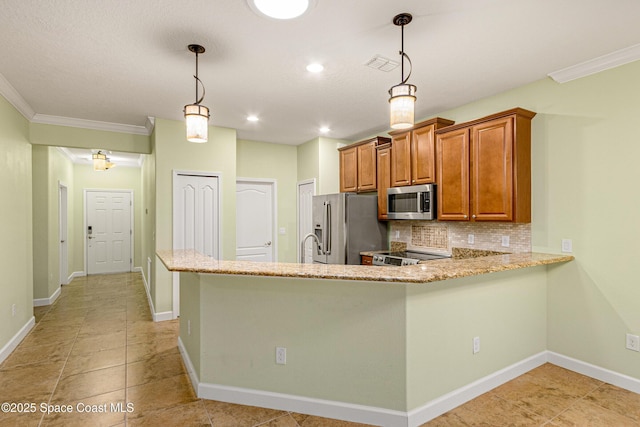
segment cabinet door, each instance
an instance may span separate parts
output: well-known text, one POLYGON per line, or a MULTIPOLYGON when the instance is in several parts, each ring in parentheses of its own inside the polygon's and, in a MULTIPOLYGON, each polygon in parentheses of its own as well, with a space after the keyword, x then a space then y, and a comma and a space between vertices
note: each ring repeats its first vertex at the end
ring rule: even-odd
POLYGON ((378 175, 377 178, 378 200, 378 219, 383 220, 388 220, 387 199, 387 190, 391 185, 391 149, 389 145, 385 148, 379 148, 377 151, 377 171, 378 175))
POLYGON ((362 255, 361 256, 361 265, 373 265, 373 258, 372 256, 362 255))
POLYGON ((436 144, 437 186, 437 208, 439 220, 469 220, 469 128, 464 128, 437 135, 436 144))
POLYGON ((436 126, 432 125, 414 130, 411 137, 411 167, 412 185, 434 183, 436 179, 435 172, 435 140, 434 135, 436 126))
POLYGON ((471 186, 472 218, 477 221, 513 221, 513 117, 507 117, 476 125, 471 128, 471 186))
POLYGON ((376 178, 376 144, 374 140, 372 142, 361 145, 357 147, 357 156, 358 158, 357 169, 358 182, 357 187, 358 191, 375 191, 377 187, 376 178))
POLYGON ((393 136, 391 150, 392 148, 391 179, 391 186, 404 186, 411 185, 411 133, 408 132, 394 137, 393 136))
POLYGON ((354 147, 350 149, 340 151, 340 192, 357 192, 357 147, 354 147))

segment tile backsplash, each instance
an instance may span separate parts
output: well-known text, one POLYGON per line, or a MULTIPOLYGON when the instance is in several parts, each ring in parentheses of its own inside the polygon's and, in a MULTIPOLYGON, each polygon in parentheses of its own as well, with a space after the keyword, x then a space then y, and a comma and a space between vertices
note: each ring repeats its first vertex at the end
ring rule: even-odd
POLYGON ((460 222, 413 221, 389 221, 391 241, 405 242, 408 249, 423 251, 446 253, 451 253, 453 247, 461 248, 478 249, 514 253, 531 251, 531 224, 460 222), (509 241, 509 247, 503 246, 503 236, 507 236, 509 241), (469 243, 469 235, 473 235, 473 243, 469 243))

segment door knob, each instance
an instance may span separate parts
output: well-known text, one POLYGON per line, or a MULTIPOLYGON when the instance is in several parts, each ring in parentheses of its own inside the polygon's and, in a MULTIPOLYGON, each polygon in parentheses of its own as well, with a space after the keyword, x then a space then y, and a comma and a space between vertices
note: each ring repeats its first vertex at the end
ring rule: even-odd
POLYGON ((271 246, 272 242, 270 241, 269 241, 265 243, 265 246, 271 246))

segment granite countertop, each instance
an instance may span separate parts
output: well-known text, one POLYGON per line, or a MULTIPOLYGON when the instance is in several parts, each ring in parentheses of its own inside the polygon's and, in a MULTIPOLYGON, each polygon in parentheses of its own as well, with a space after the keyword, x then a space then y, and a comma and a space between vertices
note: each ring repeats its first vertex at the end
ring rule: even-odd
POLYGON ((494 255, 472 258, 452 258, 430 261, 412 266, 377 266, 280 263, 217 260, 201 254, 193 250, 160 250, 156 253, 168 270, 176 272, 188 272, 218 274, 308 278, 342 280, 376 281, 406 283, 426 283, 495 272, 572 261, 574 256, 538 253, 523 253, 494 255))

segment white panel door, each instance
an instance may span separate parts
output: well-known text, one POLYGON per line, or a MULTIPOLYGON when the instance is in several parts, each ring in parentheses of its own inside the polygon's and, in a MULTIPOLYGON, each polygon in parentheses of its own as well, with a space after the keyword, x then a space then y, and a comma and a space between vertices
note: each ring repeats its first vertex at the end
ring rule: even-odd
POLYGON ((219 258, 218 237, 219 218, 218 205, 218 178, 214 176, 199 176, 176 174, 174 184, 174 218, 173 249, 193 249, 208 256, 219 258))
MULTIPOLYGON (((312 215, 312 199, 315 194, 315 181, 310 181, 298 183, 298 252, 300 251, 302 239, 309 233, 313 232, 312 215)), ((313 255, 312 251, 315 249, 314 240, 310 238, 305 241, 304 259, 303 263, 313 263, 313 255)), ((300 260, 301 254, 298 253, 298 259, 300 260)))
POLYGON ((274 208, 275 204, 273 199, 274 191, 274 182, 237 181, 236 186, 236 259, 242 260, 270 262, 274 260, 275 237, 274 232, 274 219, 275 215, 274 208))
POLYGON ((87 274, 96 274, 126 272, 131 271, 132 263, 131 245, 132 233, 131 215, 132 207, 132 198, 130 192, 113 192, 88 190, 86 196, 87 274))

